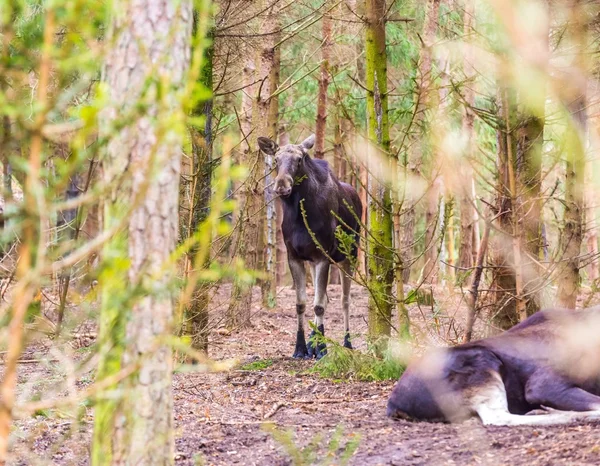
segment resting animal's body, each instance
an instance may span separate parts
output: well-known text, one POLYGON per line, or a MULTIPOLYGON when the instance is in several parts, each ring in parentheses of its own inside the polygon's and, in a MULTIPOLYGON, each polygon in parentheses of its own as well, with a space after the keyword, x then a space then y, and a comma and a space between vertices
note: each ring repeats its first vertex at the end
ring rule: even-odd
POLYGON ((320 333, 324 335, 324 315, 327 304, 326 290, 328 283, 331 262, 340 263, 342 287, 342 303, 345 331, 344 346, 351 348, 349 332, 349 310, 352 267, 349 258, 357 256, 362 206, 359 196, 353 187, 340 181, 335 177, 326 161, 312 159, 307 152, 314 144, 314 135, 299 144, 289 144, 280 148, 274 141, 263 137, 258 138, 259 146, 264 153, 274 157, 277 167, 277 174, 274 184, 275 193, 281 198, 283 213, 282 232, 287 251, 289 268, 294 281, 297 296, 296 307, 298 326, 294 358, 322 357, 327 352, 324 344, 315 345, 311 343, 307 346, 304 331, 304 315, 306 307, 306 275, 304 263, 309 262, 312 268, 315 293, 314 300, 315 323, 320 333), (347 249, 341 248, 335 232, 339 228, 352 239, 347 249))
POLYGON ((393 417, 432 421, 459 421, 477 415, 487 425, 543 425, 562 424, 581 419, 600 419, 600 307, 581 310, 543 310, 501 335, 432 352, 409 366, 396 385, 388 402, 387 415, 393 417), (523 415, 529 412, 544 407, 548 413, 541 415, 523 415))

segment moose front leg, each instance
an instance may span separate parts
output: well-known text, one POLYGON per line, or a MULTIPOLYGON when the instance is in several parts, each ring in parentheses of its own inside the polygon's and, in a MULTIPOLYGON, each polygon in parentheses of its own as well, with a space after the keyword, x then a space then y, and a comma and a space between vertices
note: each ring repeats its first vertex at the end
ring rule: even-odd
MULTIPOLYGON (((324 315, 328 300, 327 295, 327 287, 329 279, 330 262, 324 260, 315 264, 314 302, 315 324, 319 333, 324 336, 324 315)), ((320 360, 327 352, 325 343, 316 344, 313 340, 316 333, 314 329, 310 335, 308 348, 309 356, 320 360)))
POLYGON ((340 264, 341 272, 340 270, 342 285, 342 305, 344 321, 344 347, 352 349, 352 345, 350 339, 349 322, 350 290, 352 281, 353 268, 349 260, 347 259, 340 264))
POLYGON ((299 358, 304 359, 309 357, 306 342, 304 330, 304 315, 306 307, 307 296, 306 295, 306 271, 304 266, 304 262, 291 257, 288 254, 288 260, 290 271, 294 281, 296 292, 296 304, 297 322, 298 324, 295 350, 293 356, 295 358, 299 358))

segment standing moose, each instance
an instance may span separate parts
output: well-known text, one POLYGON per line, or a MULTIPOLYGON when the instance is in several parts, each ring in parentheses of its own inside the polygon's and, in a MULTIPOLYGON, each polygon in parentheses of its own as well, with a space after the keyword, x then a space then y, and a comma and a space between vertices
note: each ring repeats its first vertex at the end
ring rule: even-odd
POLYGON ((310 262, 313 271, 315 323, 319 332, 324 335, 324 314, 328 299, 326 292, 331 262, 340 263, 343 293, 342 303, 345 333, 344 346, 352 349, 349 332, 349 314, 351 275, 353 271, 351 258, 357 258, 362 204, 356 190, 348 184, 341 182, 335 177, 326 161, 311 158, 308 153, 315 143, 315 136, 311 135, 300 144, 290 144, 280 147, 269 138, 258 137, 258 145, 265 154, 274 156, 277 173, 274 184, 274 191, 280 197, 283 208, 282 232, 287 251, 289 267, 296 287, 296 309, 298 322, 297 337, 293 358, 322 358, 326 353, 325 343, 315 344, 313 340, 316 331, 311 332, 307 348, 304 331, 304 315, 307 302, 305 261, 310 262), (345 234, 353 237, 349 250, 345 247, 340 248, 340 236, 335 233, 339 227, 345 234))

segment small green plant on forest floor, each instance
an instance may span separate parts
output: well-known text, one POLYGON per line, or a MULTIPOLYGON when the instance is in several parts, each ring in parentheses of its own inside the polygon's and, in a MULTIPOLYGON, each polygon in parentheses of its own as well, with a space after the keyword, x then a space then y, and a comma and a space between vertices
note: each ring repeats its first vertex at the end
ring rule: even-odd
POLYGON ((271 359, 263 359, 255 361, 248 363, 240 367, 241 370, 253 371, 257 371, 266 369, 274 364, 274 361, 271 359))
POLYGON ((377 356, 375 348, 369 348, 366 353, 346 348, 334 341, 320 335, 314 335, 315 345, 322 342, 327 344, 327 355, 315 363, 309 372, 318 374, 322 377, 332 379, 353 379, 361 381, 375 381, 394 380, 398 379, 405 369, 405 365, 396 355, 394 349, 390 344, 381 357, 377 356))
POLYGON ((360 435, 353 433, 346 435, 346 440, 344 445, 341 444, 344 437, 344 428, 341 426, 337 426, 329 441, 323 442, 323 435, 319 433, 313 437, 311 441, 304 448, 297 445, 294 438, 294 433, 292 429, 278 429, 274 423, 267 423, 262 426, 263 430, 267 431, 279 445, 283 447, 285 453, 290 459, 294 466, 315 465, 313 464, 342 466, 347 464, 360 445, 360 435))

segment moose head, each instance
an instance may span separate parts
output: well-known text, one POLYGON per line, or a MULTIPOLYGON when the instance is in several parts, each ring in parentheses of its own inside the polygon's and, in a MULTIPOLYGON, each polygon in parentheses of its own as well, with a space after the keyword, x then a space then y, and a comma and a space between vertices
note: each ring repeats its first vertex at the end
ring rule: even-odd
POLYGON ((275 179, 274 190, 276 194, 282 197, 287 197, 291 194, 296 178, 300 177, 303 173, 303 165, 308 157, 308 150, 314 146, 315 140, 314 134, 306 138, 301 144, 289 144, 280 148, 273 140, 263 137, 258 137, 258 144, 263 153, 274 157, 277 171, 277 175, 275 179))

